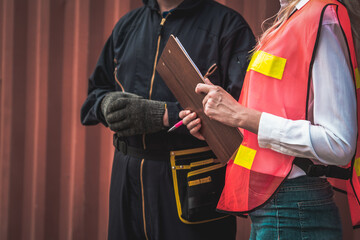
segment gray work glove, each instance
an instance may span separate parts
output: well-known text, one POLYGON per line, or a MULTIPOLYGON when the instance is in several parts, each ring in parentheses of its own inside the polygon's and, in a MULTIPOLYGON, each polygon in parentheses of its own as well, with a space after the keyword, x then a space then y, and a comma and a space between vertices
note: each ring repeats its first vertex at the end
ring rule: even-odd
POLYGON ((135 94, 124 92, 118 91, 114 91, 116 92, 110 92, 106 94, 101 103, 101 111, 106 121, 107 121, 106 117, 110 103, 111 103, 120 98, 143 98, 135 94))
POLYGON ((155 132, 164 129, 163 122, 163 117, 165 110, 165 102, 144 99, 134 94, 124 93, 120 94, 116 92, 114 93, 110 93, 106 95, 101 104, 101 108, 106 121, 112 131, 116 132, 118 136, 122 137, 155 132))

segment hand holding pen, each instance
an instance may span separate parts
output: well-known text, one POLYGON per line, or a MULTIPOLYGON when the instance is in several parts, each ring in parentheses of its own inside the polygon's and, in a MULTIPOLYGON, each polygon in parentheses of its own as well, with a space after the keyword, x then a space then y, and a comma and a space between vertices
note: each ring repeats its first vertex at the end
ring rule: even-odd
POLYGON ((167 131, 170 132, 176 129, 182 125, 183 125, 183 120, 181 120, 178 122, 167 131))
MULTIPOLYGON (((206 73, 203 78, 204 83, 205 82, 204 79, 208 78, 217 68, 217 66, 215 62, 214 64, 210 66, 210 67, 206 73)), ((183 120, 181 120, 178 122, 169 129, 168 132, 170 132, 178 128, 183 125, 183 120)))

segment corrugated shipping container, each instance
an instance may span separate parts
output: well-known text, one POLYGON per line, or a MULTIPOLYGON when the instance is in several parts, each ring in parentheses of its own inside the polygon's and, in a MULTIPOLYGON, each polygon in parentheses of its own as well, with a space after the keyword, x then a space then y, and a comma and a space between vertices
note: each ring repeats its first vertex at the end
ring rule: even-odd
MULTIPOLYGON (((0 239, 9 240, 89 240, 106 239, 108 216, 108 196, 113 149, 110 131, 102 126, 84 127, 80 124, 80 108, 87 94, 87 80, 93 69, 102 48, 116 21, 127 12, 143 4, 138 0, 0 0, 0 165, 0 239)), ((250 24, 256 35, 261 34, 260 25, 263 20, 275 14, 279 5, 277 0, 222 0, 221 2, 240 12, 250 24)), ((248 239, 250 228, 249 219, 238 219, 238 239, 248 239)), ((355 234, 349 226, 348 214, 343 213, 345 228, 345 239, 356 239, 355 234)), ((346 202, 341 195, 338 203, 345 206, 346 202)))

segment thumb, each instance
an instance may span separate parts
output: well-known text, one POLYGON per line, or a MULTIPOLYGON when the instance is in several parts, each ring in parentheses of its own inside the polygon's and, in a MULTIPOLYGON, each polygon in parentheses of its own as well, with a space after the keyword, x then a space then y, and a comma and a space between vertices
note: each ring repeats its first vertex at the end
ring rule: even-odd
POLYGON ((210 80, 207 78, 205 78, 204 81, 205 84, 210 85, 215 85, 213 84, 212 84, 210 80))

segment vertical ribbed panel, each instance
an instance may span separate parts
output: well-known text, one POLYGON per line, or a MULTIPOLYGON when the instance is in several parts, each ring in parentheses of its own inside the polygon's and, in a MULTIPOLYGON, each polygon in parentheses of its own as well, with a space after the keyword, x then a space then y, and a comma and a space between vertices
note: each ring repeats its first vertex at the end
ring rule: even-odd
MULTIPOLYGON (((102 126, 84 127, 80 125, 80 108, 87 95, 87 80, 93 70, 100 52, 114 25, 121 16, 142 4, 139 0, 0 0, 0 233, 0 239, 9 240, 91 240, 106 239, 108 216, 108 195, 113 152, 111 132, 102 126)), ((274 14, 279 6, 277 0, 256 0, 252 1, 238 0, 219 1, 242 13, 256 34, 261 33, 260 24, 266 18, 274 14)), ((249 235, 249 220, 239 219, 238 226, 238 239, 247 239, 249 235)), ((351 230, 347 230, 348 236, 353 236, 351 230)))
POLYGON ((100 126, 84 128, 80 123, 80 108, 87 94, 87 80, 95 65, 103 45, 119 17, 135 7, 140 6, 141 1, 96 0, 0 0, 0 40, 1 67, 0 72, 0 144, 0 239, 22 239, 26 240, 59 239, 106 239, 108 215, 108 194, 113 151, 110 131, 100 126))
MULTIPOLYGON (((11 125, 12 127, 13 111, 13 107, 12 94, 14 82, 13 79, 13 73, 14 45, 13 41, 14 37, 14 1, 2 0, 2 11, 1 16, 3 20, 1 29, 2 33, 2 50, 1 65, 2 69, 1 71, 2 75, 1 77, 2 81, 1 104, 1 139, 0 152, 1 156, 0 158, 1 162, 0 187, 1 194, 0 203, 1 209, 0 216, 1 220, 0 225, 1 230, 0 235, 0 239, 10 239, 12 232, 16 231, 12 225, 15 225, 13 220, 15 215, 19 216, 19 212, 15 209, 11 209, 10 199, 17 199, 13 189, 14 185, 13 181, 10 181, 11 177, 11 168, 17 167, 14 164, 10 165, 10 160, 13 156, 11 147, 13 139, 11 125)), ((18 200, 18 204, 22 204, 18 200)))

